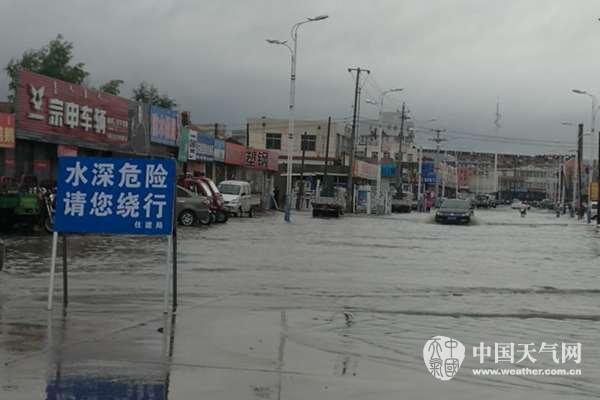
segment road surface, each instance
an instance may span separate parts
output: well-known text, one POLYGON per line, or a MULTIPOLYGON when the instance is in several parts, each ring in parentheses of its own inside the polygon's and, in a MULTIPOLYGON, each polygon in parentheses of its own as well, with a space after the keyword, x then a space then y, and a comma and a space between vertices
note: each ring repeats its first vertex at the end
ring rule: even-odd
MULTIPOLYGON (((600 397, 600 351, 597 343, 600 326, 600 237, 595 230, 568 217, 556 218, 551 212, 533 211, 524 219, 512 209, 477 211, 474 223, 468 226, 434 225, 431 213, 371 217, 355 215, 337 219, 313 219, 307 214, 295 214, 293 224, 283 224, 281 213, 232 220, 224 225, 179 229, 180 305, 175 315, 162 315, 164 238, 100 237, 69 237, 70 304, 66 313, 62 310, 58 275, 55 310, 45 312, 51 237, 7 237, 8 267, 0 277, 0 398, 13 399, 299 399, 436 399, 555 399, 600 397), (497 367, 492 360, 481 364, 471 351, 481 343, 581 343, 582 362, 565 366, 581 369, 581 376, 474 376, 472 369, 497 367), (465 360, 452 381, 438 381, 427 370, 423 357, 424 342, 438 334, 458 339, 467 348, 465 360)), ((540 353, 536 364, 515 365, 546 368, 562 367, 540 353)))

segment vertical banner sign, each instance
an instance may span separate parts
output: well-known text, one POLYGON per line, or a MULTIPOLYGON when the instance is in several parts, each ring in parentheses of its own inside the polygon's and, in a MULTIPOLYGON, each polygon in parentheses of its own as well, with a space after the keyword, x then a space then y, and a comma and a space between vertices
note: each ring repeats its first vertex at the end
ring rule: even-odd
POLYGON ((15 114, 0 113, 0 148, 15 148, 15 129, 14 131, 15 123, 15 114))
POLYGON ((176 147, 178 138, 178 112, 157 106, 150 106, 151 126, 151 135, 150 133, 151 142, 172 146, 176 147))
POLYGON ((189 129, 183 125, 180 130, 179 139, 178 161, 183 162, 188 161, 189 143, 189 129))
POLYGON ((433 162, 423 162, 422 165, 422 182, 425 183, 435 183, 437 182, 434 164, 433 162))
POLYGON ((176 177, 175 162, 171 159, 141 159, 82 157, 60 157, 59 161, 58 184, 56 202, 55 231, 67 233, 101 233, 147 235, 171 235, 173 223, 174 182, 176 177))

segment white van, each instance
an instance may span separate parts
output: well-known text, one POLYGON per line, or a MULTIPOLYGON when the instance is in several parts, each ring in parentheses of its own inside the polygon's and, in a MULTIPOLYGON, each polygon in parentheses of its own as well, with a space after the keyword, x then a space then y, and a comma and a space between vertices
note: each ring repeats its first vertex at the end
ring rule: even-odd
POLYGON ((228 180, 220 182, 218 188, 223 197, 225 209, 231 214, 241 217, 243 214, 247 214, 250 218, 253 216, 256 209, 260 206, 261 200, 259 195, 252 194, 250 183, 245 181, 228 180))

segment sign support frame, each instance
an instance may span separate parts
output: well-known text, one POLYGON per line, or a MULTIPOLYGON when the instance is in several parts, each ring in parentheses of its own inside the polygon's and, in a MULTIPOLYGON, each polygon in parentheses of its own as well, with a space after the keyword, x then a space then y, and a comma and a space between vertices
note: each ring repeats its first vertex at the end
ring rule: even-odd
POLYGON ((52 310, 52 306, 54 287, 54 281, 56 262, 57 245, 58 239, 58 232, 54 231, 53 233, 52 248, 51 264, 50 275, 50 279, 48 293, 47 310, 52 310))
MULTIPOLYGON (((164 313, 169 314, 168 306, 169 306, 170 285, 172 282, 172 311, 175 311, 177 304, 177 245, 176 218, 175 213, 176 185, 173 183, 173 188, 172 199, 173 199, 171 219, 171 227, 168 235, 162 235, 167 237, 166 257, 164 266, 165 270, 164 301, 164 313)), ((53 307, 54 288, 55 284, 56 266, 56 262, 58 246, 58 235, 62 236, 62 267, 63 289, 63 308, 66 309, 68 305, 68 279, 67 256, 67 231, 62 231, 54 230, 52 240, 51 261, 47 303, 47 310, 51 311, 53 307)))

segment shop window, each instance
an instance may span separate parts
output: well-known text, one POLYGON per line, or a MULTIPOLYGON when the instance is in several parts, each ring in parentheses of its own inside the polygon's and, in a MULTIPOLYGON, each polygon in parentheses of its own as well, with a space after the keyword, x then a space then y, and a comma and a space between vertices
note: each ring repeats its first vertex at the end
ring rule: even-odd
POLYGON ((302 138, 302 150, 309 151, 315 151, 316 149, 316 135, 303 135, 302 138))
POLYGON ((277 133, 267 133, 266 136, 266 149, 271 149, 280 150, 281 148, 281 139, 282 135, 277 133))

